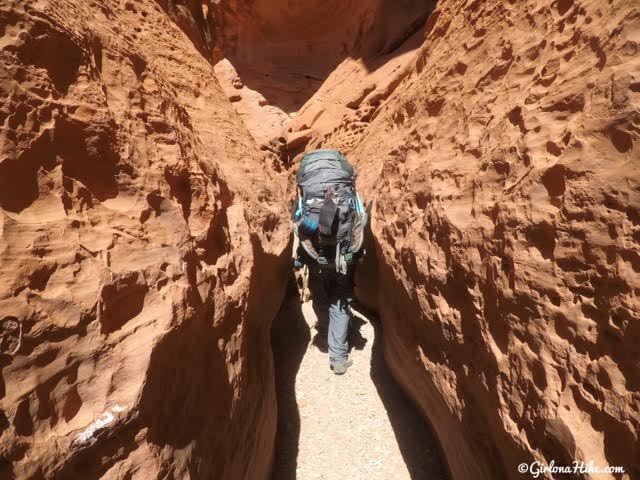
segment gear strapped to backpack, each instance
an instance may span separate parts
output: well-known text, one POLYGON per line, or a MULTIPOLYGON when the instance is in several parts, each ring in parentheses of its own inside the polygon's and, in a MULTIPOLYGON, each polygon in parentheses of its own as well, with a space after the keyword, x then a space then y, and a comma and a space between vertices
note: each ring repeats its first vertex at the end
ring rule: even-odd
POLYGON ((294 214, 294 222, 293 229, 305 253, 313 260, 323 266, 331 266, 335 264, 336 271, 346 274, 349 266, 358 258, 362 251, 364 232, 367 220, 367 213, 355 189, 355 180, 357 175, 354 168, 338 150, 316 150, 303 155, 297 175, 297 182, 299 189, 299 195, 294 214))

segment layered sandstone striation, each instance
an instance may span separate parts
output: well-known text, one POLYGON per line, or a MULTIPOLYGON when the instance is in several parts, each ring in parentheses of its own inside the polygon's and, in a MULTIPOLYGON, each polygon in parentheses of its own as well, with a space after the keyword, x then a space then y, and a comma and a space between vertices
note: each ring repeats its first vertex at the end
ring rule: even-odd
POLYGON ((195 49, 198 37, 188 38, 167 15, 181 15, 189 26, 198 22, 184 7, 150 1, 5 1, 0 6, 0 468, 1 478, 259 478, 267 476, 272 461, 276 419, 272 359, 269 344, 270 324, 282 298, 287 265, 288 227, 284 201, 287 181, 276 178, 215 80, 211 64, 195 49))
MULTIPOLYGON (((349 153, 361 171, 360 186, 367 198, 375 201, 372 223, 377 263, 368 267, 378 275, 379 289, 360 292, 380 309, 385 326, 384 348, 390 367, 434 425, 454 478, 521 478, 516 465, 534 460, 565 465, 575 460, 625 467, 627 479, 640 478, 640 76, 640 8, 635 2, 572 0, 518 2, 442 0, 428 22, 426 39, 410 73, 399 83, 349 153)), ((342 146, 336 131, 324 144, 342 146)))

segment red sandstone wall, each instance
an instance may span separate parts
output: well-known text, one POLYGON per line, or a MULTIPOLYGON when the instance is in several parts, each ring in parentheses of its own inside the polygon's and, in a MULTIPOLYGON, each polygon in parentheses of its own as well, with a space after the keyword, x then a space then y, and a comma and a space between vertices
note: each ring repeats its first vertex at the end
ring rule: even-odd
POLYGON ((629 478, 640 478, 640 253, 640 76, 640 7, 632 1, 589 1, 521 2, 442 0, 430 20, 426 40, 411 72, 402 80, 363 133, 350 155, 357 160, 365 197, 375 200, 372 227, 375 238, 380 282, 377 301, 385 323, 385 354, 394 372, 434 424, 455 478, 520 478, 517 463, 538 460, 564 465, 575 459, 625 467, 629 478))
POLYGON ((218 86, 209 63, 155 2, 151 1, 4 1, 0 7, 0 459, 1 478, 262 478, 269 473, 275 429, 275 404, 268 328, 282 297, 287 265, 288 226, 283 182, 275 177, 218 86))

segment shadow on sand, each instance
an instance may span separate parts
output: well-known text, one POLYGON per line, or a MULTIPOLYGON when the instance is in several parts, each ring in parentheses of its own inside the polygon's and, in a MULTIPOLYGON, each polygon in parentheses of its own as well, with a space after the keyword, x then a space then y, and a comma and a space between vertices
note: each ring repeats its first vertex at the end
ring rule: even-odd
POLYGON ((407 396, 392 376, 384 358, 381 342, 383 333, 381 324, 376 315, 366 311, 362 306, 354 305, 356 309, 368 318, 374 329, 374 340, 372 348, 370 376, 383 403, 393 429, 399 448, 412 480, 420 480, 425 479, 438 480, 447 478, 445 466, 441 458, 440 448, 436 437, 430 426, 413 403, 407 396))
MULTIPOLYGON (((296 378, 300 365, 311 340, 311 331, 303 316, 302 307, 294 279, 292 277, 287 297, 272 327, 272 344, 274 352, 278 414, 273 480, 291 480, 296 478, 297 461, 301 428, 300 414, 296 400, 296 378)), ((374 315, 366 312, 366 317, 374 326, 375 336, 373 343, 370 374, 387 413, 403 458, 412 479, 446 479, 445 471, 441 461, 437 441, 429 426, 392 377, 383 357, 381 343, 382 330, 374 315)), ((355 314, 352 318, 349 336, 351 348, 362 349, 368 340, 360 334, 360 329, 367 321, 355 314)), ((326 352, 326 341, 320 333, 316 333, 312 344, 326 352)), ((365 313, 363 308, 356 306, 357 311, 365 313)), ((352 381, 361 381, 355 377, 352 381)))
POLYGON ((272 328, 271 337, 275 367, 276 392, 278 411, 274 469, 272 479, 287 480, 296 478, 296 473, 300 428, 300 415, 296 399, 295 387, 296 377, 303 358, 311 339, 310 329, 304 319, 301 307, 301 302, 293 275, 290 280, 286 297, 278 315, 274 320, 272 328))

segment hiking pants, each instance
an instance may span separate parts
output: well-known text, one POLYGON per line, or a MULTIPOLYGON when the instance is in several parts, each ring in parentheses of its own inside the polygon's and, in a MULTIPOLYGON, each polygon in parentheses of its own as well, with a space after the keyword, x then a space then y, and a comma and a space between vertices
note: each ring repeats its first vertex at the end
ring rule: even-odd
POLYGON ((347 335, 349 326, 350 315, 349 308, 353 295, 353 272, 351 267, 347 275, 339 274, 333 269, 322 269, 317 266, 309 266, 309 286, 312 295, 313 307, 320 325, 328 325, 327 340, 330 363, 332 364, 346 360, 348 353, 347 335))

